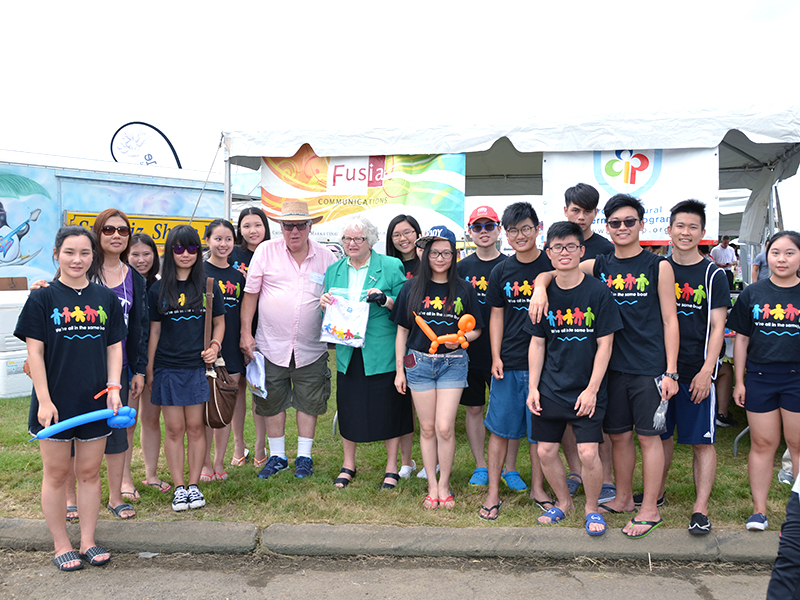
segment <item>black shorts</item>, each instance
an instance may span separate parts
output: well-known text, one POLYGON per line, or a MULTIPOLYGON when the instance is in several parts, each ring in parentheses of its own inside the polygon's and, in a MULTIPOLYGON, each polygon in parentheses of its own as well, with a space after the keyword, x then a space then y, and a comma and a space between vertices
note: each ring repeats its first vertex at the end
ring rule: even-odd
POLYGON ((467 382, 467 387, 463 389, 460 401, 460 404, 466 406, 484 406, 486 403, 486 392, 491 383, 491 371, 470 368, 468 371, 467 382))
MULTIPOLYGON (((120 454, 126 452, 128 448, 127 433, 127 428, 117 428, 111 427, 111 435, 106 438, 106 445, 105 454, 109 455, 114 454, 120 454)), ((122 372, 121 383, 120 398, 124 407, 129 405, 129 390, 128 371, 126 367, 122 372)))
POLYGON ((554 443, 560 443, 566 428, 567 424, 572 424, 577 443, 603 443, 603 422, 606 411, 605 407, 596 407, 594 414, 590 417, 586 416, 578 417, 574 408, 569 408, 540 394, 541 415, 531 415, 531 437, 539 442, 554 443))
POLYGON ((634 430, 640 436, 653 436, 663 434, 666 430, 666 426, 656 430, 653 426, 653 419, 662 397, 654 380, 659 376, 641 375, 635 375, 609 370, 607 387, 608 401, 604 424, 604 431, 609 434, 619 434, 634 430))

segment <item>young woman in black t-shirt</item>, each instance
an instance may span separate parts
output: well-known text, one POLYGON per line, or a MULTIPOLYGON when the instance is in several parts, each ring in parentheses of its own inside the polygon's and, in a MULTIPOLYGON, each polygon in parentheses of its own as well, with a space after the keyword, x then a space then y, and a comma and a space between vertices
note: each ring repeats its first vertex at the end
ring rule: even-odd
POLYGON ((737 332, 734 348, 735 389, 732 396, 736 404, 746 409, 750 428, 751 448, 748 460, 748 470, 755 511, 746 522, 747 530, 765 530, 768 526, 766 514, 768 492, 772 478, 774 457, 780 443, 782 428, 791 456, 795 475, 800 467, 800 309, 800 276, 800 234, 793 231, 782 231, 773 235, 767 243, 767 258, 771 276, 747 287, 739 296, 730 314, 727 327, 737 332))
MULTIPOLYGON (((240 330, 240 304, 244 289, 244 275, 228 263, 228 257, 234 245, 235 231, 232 224, 228 220, 216 219, 208 225, 205 232, 205 240, 210 252, 209 257, 204 263, 205 275, 214 279, 214 295, 222 295, 225 306, 225 337, 221 340, 222 348, 221 352, 226 368, 234 382, 238 382, 244 373, 244 360, 239 346, 240 330)), ((230 424, 226 427, 214 429, 206 427, 207 452, 200 478, 202 482, 228 479, 224 466, 224 458, 231 431, 230 424), (212 441, 214 446, 214 458, 210 457, 212 441)))
POLYGON ((175 489, 172 507, 176 512, 205 506, 205 500, 198 487, 206 449, 205 425, 203 419, 203 404, 209 400, 209 386, 205 376, 205 364, 216 362, 225 330, 224 307, 221 295, 214 295, 213 306, 204 307, 205 273, 199 256, 200 240, 196 230, 189 226, 181 225, 171 230, 165 245, 162 279, 154 284, 149 291, 150 322, 150 336, 148 350, 147 382, 151 389, 151 403, 161 406, 164 417, 166 434, 164 446, 165 454, 175 489), (204 323, 206 310, 212 310, 213 321, 212 338, 207 348, 204 344, 204 323), (184 485, 185 455, 188 455, 189 477, 187 490, 184 485), (184 452, 184 438, 188 438, 188 447, 184 452))
MULTIPOLYGON (((171 488, 170 484, 161 480, 157 473, 158 464, 162 441, 160 420, 161 416, 160 406, 153 405, 150 400, 150 388, 146 385, 140 394, 138 419, 140 424, 140 440, 145 466, 145 477, 141 483, 164 493, 168 492, 171 488)), ((145 278, 147 291, 158 280, 160 269, 160 261, 157 246, 150 236, 144 233, 137 233, 132 235, 128 257, 129 264, 145 278)))
MULTIPOLYGON (((87 280, 87 274, 98 252, 96 237, 82 226, 61 227, 56 236, 54 254, 59 266, 56 279, 47 286, 32 291, 19 317, 14 335, 26 342, 31 377, 34 389, 28 427, 32 435, 53 424, 103 408, 121 409, 122 341, 125 331, 120 305, 114 292, 87 280), (95 399, 100 391, 107 395, 95 399)), ((54 564, 63 572, 83 568, 82 559, 97 567, 110 561, 110 553, 95 544, 94 536, 101 500, 100 468, 110 428, 105 420, 77 426, 39 441, 43 464, 42 509, 55 546, 54 564), (66 482, 73 471, 78 477, 78 508, 81 518, 80 556, 74 551, 67 535, 65 518, 66 482), (74 440, 74 468, 70 458, 74 440)))
POLYGON ((402 395, 410 388, 413 402, 420 422, 420 445, 428 482, 428 493, 422 505, 427 509, 445 508, 449 510, 454 507, 454 497, 449 487, 455 449, 454 425, 462 391, 467 386, 468 356, 456 341, 441 344, 430 354, 431 340, 428 336, 455 333, 454 322, 465 314, 473 314, 477 324, 475 329, 466 333, 465 337, 468 342, 476 340, 483 324, 477 305, 476 293, 457 275, 456 264, 455 235, 444 227, 434 228, 437 233, 417 241, 424 249, 417 275, 403 286, 390 317, 398 324, 395 348, 397 364, 395 386, 402 395), (437 482, 436 469, 437 463, 441 469, 437 482))
MULTIPOLYGON (((240 212, 237 225, 236 244, 228 257, 228 262, 245 276, 256 248, 263 242, 270 239, 270 231, 265 213, 257 207, 247 207, 240 212)), ((234 448, 231 466, 243 466, 249 454, 244 437, 244 425, 247 412, 246 399, 246 378, 242 377, 239 381, 237 401, 231 425, 234 437, 234 448)), ((266 434, 266 418, 255 413, 255 403, 252 403, 251 412, 254 420, 255 428, 254 466, 260 469, 264 466, 268 458, 265 446, 266 434)), ((256 313, 253 319, 253 336, 258 320, 256 307, 256 313)))
MULTIPOLYGON (((400 259, 403 264, 403 269, 407 279, 412 278, 417 270, 419 264, 418 249, 415 244, 416 240, 421 236, 421 229, 419 223, 412 215, 400 214, 391 220, 387 228, 386 245, 386 255, 400 259)), ((408 479, 416 468, 416 464, 412 457, 412 450, 414 431, 401 437, 400 446, 401 461, 402 465, 398 475, 408 479)), ((424 470, 417 475, 423 479, 426 473, 424 470)))

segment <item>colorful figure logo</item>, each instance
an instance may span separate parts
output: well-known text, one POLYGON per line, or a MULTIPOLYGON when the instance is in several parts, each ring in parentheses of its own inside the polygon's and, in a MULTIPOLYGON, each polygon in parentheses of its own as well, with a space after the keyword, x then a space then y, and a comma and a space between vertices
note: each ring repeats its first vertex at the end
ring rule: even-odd
POLYGON ((662 164, 662 150, 618 150, 611 152, 595 151, 593 158, 595 179, 600 186, 611 195, 626 193, 638 197, 649 190, 659 178, 662 164))

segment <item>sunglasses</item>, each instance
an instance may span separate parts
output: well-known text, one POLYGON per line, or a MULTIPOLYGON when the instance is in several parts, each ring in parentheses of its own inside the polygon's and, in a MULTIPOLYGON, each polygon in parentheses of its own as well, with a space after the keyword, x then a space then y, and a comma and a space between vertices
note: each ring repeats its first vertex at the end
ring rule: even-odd
POLYGON ((282 222, 282 226, 285 231, 289 232, 295 229, 302 231, 306 229, 308 225, 308 222, 294 223, 282 222))
POLYGON ((623 220, 617 220, 607 221, 608 227, 615 230, 619 228, 623 223, 626 228, 630 228, 634 227, 639 220, 638 218, 627 218, 623 220))
POLYGON ((172 250, 174 254, 179 255, 184 254, 182 253, 187 252, 191 255, 197 254, 198 250, 199 250, 199 246, 193 245, 189 246, 173 245, 172 250))
POLYGON ((479 233, 482 231, 490 232, 494 231, 497 226, 497 224, 493 222, 488 222, 490 223, 474 224, 469 226, 470 230, 475 233, 479 233))
POLYGON ((127 236, 130 232, 130 227, 126 226, 121 226, 117 227, 110 225, 104 225, 101 229, 102 234, 106 236, 111 236, 116 232, 123 236, 127 236))

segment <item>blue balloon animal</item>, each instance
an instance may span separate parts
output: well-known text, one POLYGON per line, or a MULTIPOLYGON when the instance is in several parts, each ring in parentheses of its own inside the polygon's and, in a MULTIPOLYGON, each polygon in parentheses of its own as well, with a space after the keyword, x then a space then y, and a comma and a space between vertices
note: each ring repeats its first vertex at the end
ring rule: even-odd
POLYGON ((136 410, 133 407, 123 406, 119 410, 116 416, 112 409, 103 409, 76 416, 50 426, 43 429, 28 441, 38 439, 45 439, 53 435, 74 427, 91 422, 107 419, 108 425, 114 428, 126 428, 135 425, 136 410))

